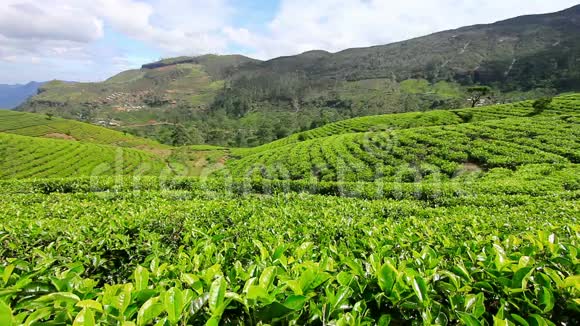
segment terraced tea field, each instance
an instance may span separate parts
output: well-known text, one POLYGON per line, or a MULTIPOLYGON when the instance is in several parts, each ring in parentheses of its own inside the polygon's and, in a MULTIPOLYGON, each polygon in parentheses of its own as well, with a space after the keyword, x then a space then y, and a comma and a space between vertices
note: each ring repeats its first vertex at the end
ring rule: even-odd
MULTIPOLYGON (((253 148, 236 150, 237 155, 247 155, 306 140, 326 137, 341 134, 352 133, 386 131, 419 127, 460 124, 466 122, 476 122, 488 120, 495 120, 518 117, 526 117, 534 114, 533 101, 525 101, 516 103, 455 110, 442 110, 362 117, 336 122, 311 130, 295 134, 274 142, 253 148)), ((570 94, 556 97, 549 108, 539 115, 544 116, 549 116, 573 114, 578 115, 580 99, 580 94, 570 94)))
POLYGON ((389 132, 352 133, 315 139, 260 152, 229 163, 230 172, 235 176, 248 176, 272 179, 313 179, 325 181, 369 181, 380 180, 409 182, 425 178, 447 179, 464 172, 467 165, 482 170, 497 167, 514 168, 520 165, 534 163, 580 163, 580 126, 576 118, 568 116, 550 116, 551 117, 516 118, 452 125, 403 129, 389 132))
POLYGON ((45 115, 3 110, 0 113, 0 133, 8 133, 26 136, 51 138, 72 140, 125 147, 130 147, 146 149, 169 148, 152 140, 136 137, 109 129, 81 122, 53 117, 49 117, 45 115))
MULTIPOLYGON (((367 117, 335 123, 256 148, 234 149, 199 146, 172 148, 163 155, 150 151, 97 144, 86 141, 58 140, 0 133, 0 180, 0 200, 0 325, 471 325, 580 325, 580 266, 579 262, 580 216, 580 95, 559 96, 548 109, 537 113, 530 102, 471 109, 367 117), (207 178, 181 177, 180 162, 199 156, 226 166, 207 178)), ((30 128, 44 129, 47 122, 31 117, 30 128)))
POLYGON ((84 176, 100 176, 121 174, 122 175, 159 175, 166 165, 162 159, 150 153, 133 149, 63 140, 36 138, 0 133, 0 179, 15 178, 30 178, 84 176))

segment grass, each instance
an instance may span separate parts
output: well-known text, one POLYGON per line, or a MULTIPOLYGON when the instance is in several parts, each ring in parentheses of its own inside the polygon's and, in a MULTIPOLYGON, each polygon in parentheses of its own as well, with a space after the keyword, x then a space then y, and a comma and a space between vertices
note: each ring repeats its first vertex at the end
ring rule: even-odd
POLYGON ((195 145, 193 146, 186 146, 175 148, 167 159, 174 172, 181 176, 208 176, 214 172, 222 168, 229 154, 229 150, 222 147, 207 145, 195 145))
POLYGON ((106 80, 105 83, 129 83, 137 80, 144 77, 145 76, 145 72, 144 71, 139 69, 140 70, 131 70, 125 71, 114 76, 106 80))
POLYGON ((407 93, 414 94, 424 94, 428 92, 429 92, 431 84, 426 80, 422 79, 407 79, 409 80, 402 81, 400 84, 401 89, 405 92, 407 93))

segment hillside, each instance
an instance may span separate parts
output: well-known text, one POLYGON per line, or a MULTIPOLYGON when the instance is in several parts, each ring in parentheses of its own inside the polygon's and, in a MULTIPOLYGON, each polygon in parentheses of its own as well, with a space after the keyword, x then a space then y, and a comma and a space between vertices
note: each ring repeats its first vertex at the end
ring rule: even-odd
POLYGON ((104 82, 73 85, 55 82, 45 85, 39 94, 20 107, 22 111, 53 113, 59 116, 90 121, 112 119, 120 124, 120 128, 136 135, 152 137, 167 144, 211 144, 227 146, 248 147, 259 145, 332 122, 359 116, 465 107, 468 98, 467 87, 476 83, 492 86, 495 92, 485 99, 485 104, 527 99, 580 88, 580 77, 576 55, 580 48, 580 5, 558 13, 520 17, 486 25, 478 25, 438 33, 402 42, 366 48, 350 49, 335 53, 316 51, 262 62, 239 56, 211 56, 171 58, 144 65, 141 69, 124 72, 104 82))
MULTIPOLYGON (((264 145, 251 148, 237 148, 232 151, 237 155, 241 156, 277 148, 286 145, 308 140, 341 134, 384 131, 442 125, 450 125, 468 122, 503 119, 511 117, 526 117, 534 114, 533 101, 522 101, 509 104, 492 105, 475 108, 469 108, 450 110, 436 110, 425 112, 391 114, 354 118, 332 123, 307 131, 296 133, 290 136, 264 145)), ((568 94, 554 97, 548 109, 541 113, 541 115, 560 115, 572 113, 577 114, 580 101, 580 94, 568 94)))
POLYGON ((199 108, 209 105, 215 95, 224 85, 223 80, 225 75, 232 74, 238 66, 255 60, 241 56, 220 56, 208 55, 194 58, 176 58, 163 60, 159 62, 144 65, 142 69, 124 71, 100 83, 66 83, 58 81, 49 82, 39 89, 39 94, 26 103, 21 109, 26 111, 53 112, 63 117, 90 120, 96 117, 103 118, 108 115, 120 118, 127 123, 136 122, 146 122, 157 117, 159 109, 174 109, 179 106, 186 106, 192 108, 199 108))
POLYGON ((229 160, 227 172, 234 176, 250 176, 271 179, 334 181, 399 181, 411 182, 418 178, 436 178, 437 180, 451 178, 466 172, 480 172, 495 168, 505 168, 514 169, 521 165, 533 163, 580 163, 580 94, 559 97, 543 112, 535 114, 531 102, 449 111, 434 111, 426 113, 399 114, 360 118, 340 122, 289 137, 273 143, 251 149, 241 149, 233 151, 237 159, 229 160))
POLYGON ((11 111, 0 111, 0 133, 7 133, 28 136, 72 140, 99 144, 146 149, 160 149, 168 147, 151 140, 137 137, 102 127, 80 122, 73 120, 68 120, 46 115, 11 111))
POLYGON ((37 94, 38 88, 44 84, 43 82, 30 82, 26 84, 18 84, 12 85, 0 84, 0 110, 5 109, 11 109, 15 108, 23 103, 30 97, 37 94))
MULTIPOLYGON (((141 150, 76 141, 50 139, 0 133, 0 180, 0 198, 0 311, 4 324, 49 323, 80 324, 115 324, 120 320, 140 324, 292 324, 365 325, 449 324, 484 325, 577 325, 580 294, 578 267, 578 200, 580 189, 580 94, 567 94, 538 110, 529 102, 446 111, 393 114, 360 118, 327 125, 249 151, 203 145, 174 148, 166 160, 141 150), (206 178, 183 177, 191 172, 191 158, 200 155, 206 161, 226 161, 226 167, 206 178)), ((17 113, 33 123, 46 123, 46 116, 17 113)))
POLYGON ((415 78, 422 78, 430 80, 454 80, 488 84, 499 82, 503 89, 520 86, 527 87, 544 87, 548 84, 558 88, 578 86, 578 65, 574 56, 580 45, 577 37, 580 30, 580 5, 565 10, 549 14, 524 16, 484 25, 477 25, 451 30, 392 44, 362 48, 348 49, 334 54, 321 52, 317 55, 306 53, 301 55, 279 58, 247 67, 247 71, 281 74, 304 74, 310 79, 360 80, 382 78, 393 78, 399 81, 415 78))
POLYGON ((44 178, 89 176, 93 177, 115 175, 158 175, 167 167, 163 160, 156 155, 143 151, 132 149, 72 141, 31 137, 0 133, 0 179, 25 178, 44 178))
MULTIPOLYGON (((17 141, 9 141, 1 147, 8 153, 19 153, 26 150, 22 148, 28 143, 33 151, 24 156, 17 156, 2 162, 0 166, 5 169, 5 174, 0 174, 0 178, 22 177, 22 172, 28 177, 58 177, 80 175, 87 175, 95 165, 105 165, 109 166, 119 164, 124 167, 120 174, 139 174, 140 172, 124 166, 128 164, 132 166, 152 164, 151 170, 143 170, 142 174, 158 176, 162 172, 168 175, 193 176, 206 175, 223 167, 229 150, 225 148, 202 145, 196 146, 173 147, 161 144, 149 139, 136 137, 129 134, 90 124, 38 114, 12 111, 0 111, 0 136, 9 134, 27 136, 17 141), (56 152, 63 156, 68 151, 74 151, 77 155, 71 160, 60 160, 58 156, 51 156, 54 148, 59 148, 56 152), (116 163, 120 157, 112 153, 123 153, 126 158, 116 163), (14 171, 11 166, 24 166, 23 170, 14 171), (66 141, 55 143, 48 141, 54 139, 66 141), (26 174, 30 167, 34 167, 34 172, 26 174), (79 169, 78 164, 90 164, 79 169), (42 155, 46 155, 50 158, 42 159, 42 155), (125 151, 130 148, 137 151, 125 151), (91 145, 108 145, 103 147, 91 145)), ((117 174, 120 172, 110 170, 103 175, 117 174)))

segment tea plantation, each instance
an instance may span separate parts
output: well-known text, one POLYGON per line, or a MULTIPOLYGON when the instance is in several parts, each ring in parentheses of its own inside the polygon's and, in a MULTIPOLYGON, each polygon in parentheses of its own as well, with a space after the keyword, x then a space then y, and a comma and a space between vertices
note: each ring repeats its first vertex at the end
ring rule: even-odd
POLYGON ((86 142, 124 147, 129 147, 145 149, 154 148, 163 148, 168 147, 152 140, 136 137, 109 129, 100 127, 86 123, 58 118, 45 115, 5 110, 0 111, 0 132, 26 136, 76 140, 86 142))
POLYGON ((0 133, 0 178, 20 178, 65 177, 73 175, 80 176, 103 176, 119 174, 159 174, 166 166, 162 159, 148 152, 127 148, 93 144, 84 142, 27 137, 0 133))
MULTIPOLYGON (((252 149, 203 148, 204 152, 215 150, 227 156, 224 168, 207 178, 180 177, 165 158, 152 152, 89 143, 0 134, 0 225, 0 325, 479 325, 580 325, 580 203, 580 95, 558 96, 548 109, 539 112, 528 102, 479 108, 358 118, 332 124, 252 149), (100 163, 110 167, 99 174, 95 169, 100 163)), ((183 149, 175 148, 173 158, 183 156, 183 149)))

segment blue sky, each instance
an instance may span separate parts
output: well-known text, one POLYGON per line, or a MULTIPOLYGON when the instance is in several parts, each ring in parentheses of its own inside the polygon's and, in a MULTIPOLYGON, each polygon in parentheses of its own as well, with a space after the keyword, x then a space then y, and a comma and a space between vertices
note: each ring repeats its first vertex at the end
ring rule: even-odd
POLYGON ((462 0, 408 0, 404 1, 382 0, 125 0, 1 0, 0 5, 0 83, 21 83, 33 80, 41 81, 56 79, 76 81, 98 81, 124 70, 137 68, 142 64, 166 57, 210 53, 223 54, 238 53, 261 59, 295 54, 314 49, 338 51, 346 48, 384 44, 434 32, 473 24, 488 23, 520 15, 558 11, 578 4, 573 0, 462 0))

